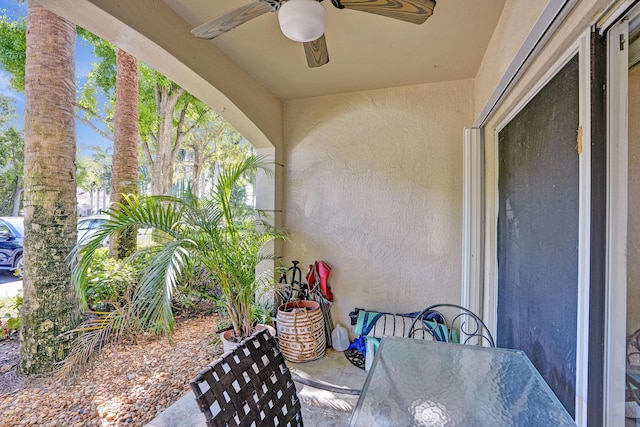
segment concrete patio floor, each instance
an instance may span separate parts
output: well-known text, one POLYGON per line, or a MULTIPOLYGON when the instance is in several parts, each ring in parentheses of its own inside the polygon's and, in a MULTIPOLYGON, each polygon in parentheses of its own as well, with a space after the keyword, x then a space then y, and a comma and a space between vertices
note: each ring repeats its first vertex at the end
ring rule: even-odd
MULTIPOLYGON (((297 392, 301 402, 303 421, 308 426, 326 427, 347 426, 352 412, 358 400, 358 396, 343 394, 337 394, 296 383, 297 392)), ((365 371, 353 366, 346 358, 343 353, 328 349, 325 356, 319 360, 303 363, 293 363, 287 362, 288 367, 298 370, 314 379, 354 389, 362 389, 366 376, 365 371)), ((206 427, 204 416, 199 410, 192 392, 189 392, 147 425, 147 427, 206 427)), ((204 366, 194 369, 194 374, 200 369, 204 366)))

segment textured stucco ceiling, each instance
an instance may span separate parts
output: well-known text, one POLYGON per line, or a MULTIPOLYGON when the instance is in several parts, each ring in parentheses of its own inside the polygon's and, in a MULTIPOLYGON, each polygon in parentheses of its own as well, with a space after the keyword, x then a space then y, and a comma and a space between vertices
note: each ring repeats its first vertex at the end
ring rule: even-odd
MULTIPOLYGON (((505 0, 439 0, 433 15, 421 26, 358 11, 335 9, 328 0, 322 2, 328 13, 326 37, 330 58, 328 65, 313 69, 307 67, 302 45, 285 38, 280 31, 276 14, 268 13, 210 41, 278 97, 282 99, 293 99, 355 91, 461 79, 474 78, 503 7, 505 0)), ((245 0, 163 0, 193 28, 250 0, 245 0)))

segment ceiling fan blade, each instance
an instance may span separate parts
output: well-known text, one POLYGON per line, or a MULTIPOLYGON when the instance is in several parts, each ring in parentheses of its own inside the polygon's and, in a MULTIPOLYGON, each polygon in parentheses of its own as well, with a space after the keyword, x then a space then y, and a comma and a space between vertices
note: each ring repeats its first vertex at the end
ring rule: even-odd
POLYGON ((256 0, 252 2, 232 10, 200 25, 190 32, 197 37, 207 39, 212 39, 231 30, 240 25, 266 13, 275 10, 272 2, 261 0, 256 0))
POLYGON ((338 8, 343 8, 376 14, 395 19, 417 24, 422 24, 432 15, 436 4, 436 0, 332 0, 333 5, 338 8))
POLYGON ((324 33, 321 37, 316 40, 311 42, 307 42, 303 43, 306 57, 309 68, 319 67, 328 63, 329 59, 328 50, 324 33))

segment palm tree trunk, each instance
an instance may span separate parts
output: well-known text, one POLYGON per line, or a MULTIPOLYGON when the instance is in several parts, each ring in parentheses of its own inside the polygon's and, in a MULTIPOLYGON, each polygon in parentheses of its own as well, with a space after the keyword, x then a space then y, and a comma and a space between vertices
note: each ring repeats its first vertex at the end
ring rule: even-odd
MULTIPOLYGON (((111 204, 122 202, 122 194, 137 194, 138 144, 138 68, 137 59, 121 49, 117 49, 116 60, 117 67, 116 80, 116 99, 114 129, 114 152, 112 166, 111 195, 111 204)), ((136 230, 132 228, 111 238, 110 240, 109 255, 116 258, 123 258, 136 251, 136 230)))
POLYGON ((29 4, 27 17, 26 60, 25 70, 24 183, 25 190, 24 297, 20 338, 21 344, 19 371, 25 375, 45 374, 53 371, 56 363, 62 360, 71 348, 72 337, 61 338, 61 335, 77 326, 79 322, 79 307, 66 257, 76 242, 76 206, 75 159, 76 147, 74 114, 75 94, 75 25, 39 6, 29 4))

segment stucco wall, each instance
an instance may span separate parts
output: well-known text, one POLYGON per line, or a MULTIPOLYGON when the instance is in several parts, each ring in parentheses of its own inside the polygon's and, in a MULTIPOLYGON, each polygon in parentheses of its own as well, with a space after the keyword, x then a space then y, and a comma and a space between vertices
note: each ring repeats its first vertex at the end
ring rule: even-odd
POLYGON ((629 92, 628 96, 629 108, 629 129, 628 152, 629 158, 628 181, 628 229, 627 252, 628 278, 627 301, 627 335, 640 328, 640 279, 640 240, 640 67, 636 66, 629 74, 629 92))
POLYGON ((462 129, 473 121, 473 82, 467 80, 338 95, 290 101, 285 104, 285 157, 286 161, 285 222, 290 233, 290 241, 285 244, 284 259, 287 264, 294 259, 307 266, 314 260, 325 260, 334 267, 330 281, 335 297, 333 320, 348 326, 348 313, 356 307, 403 312, 415 311, 435 302, 459 302, 461 271, 462 163, 462 129))

